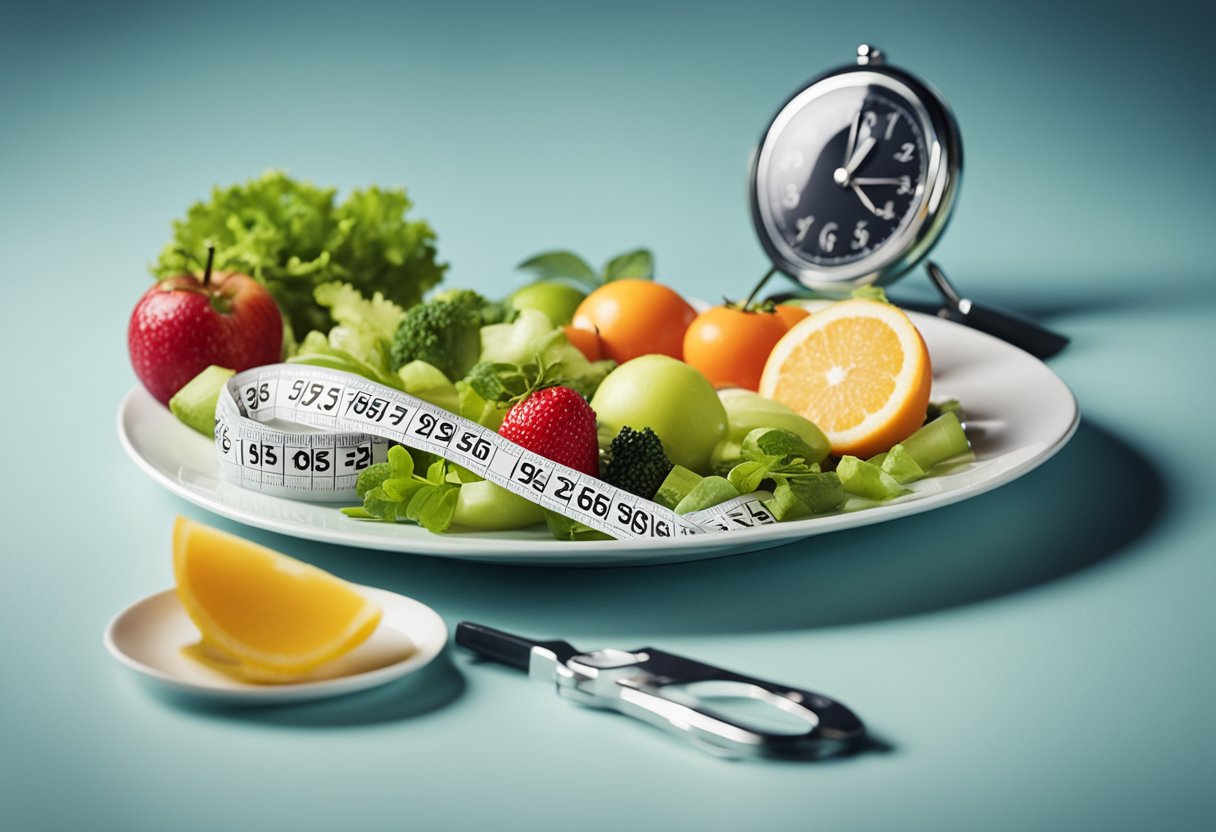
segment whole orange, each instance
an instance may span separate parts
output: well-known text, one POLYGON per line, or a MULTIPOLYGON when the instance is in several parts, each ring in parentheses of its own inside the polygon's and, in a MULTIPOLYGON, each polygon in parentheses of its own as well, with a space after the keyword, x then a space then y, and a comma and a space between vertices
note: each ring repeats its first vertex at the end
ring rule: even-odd
POLYGON ((675 291, 659 283, 637 279, 622 279, 607 283, 590 293, 577 308, 571 325, 577 328, 599 333, 601 346, 606 357, 620 363, 648 354, 660 354, 680 359, 686 330, 696 316, 695 310, 675 291))
POLYGON ((717 387, 739 387, 754 391, 758 389, 762 373, 772 349, 788 330, 787 324, 774 312, 759 310, 743 310, 731 305, 713 307, 700 314, 689 327, 684 338, 683 348, 684 360, 697 369, 717 387))

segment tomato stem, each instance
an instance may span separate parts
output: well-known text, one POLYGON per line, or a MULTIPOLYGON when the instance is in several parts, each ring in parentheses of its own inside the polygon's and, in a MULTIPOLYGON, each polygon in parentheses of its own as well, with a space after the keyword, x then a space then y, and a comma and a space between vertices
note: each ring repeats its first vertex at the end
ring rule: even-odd
POLYGON ((774 267, 770 268, 755 286, 747 298, 742 307, 742 311, 750 311, 754 300, 761 290, 776 272, 778 268, 774 267))

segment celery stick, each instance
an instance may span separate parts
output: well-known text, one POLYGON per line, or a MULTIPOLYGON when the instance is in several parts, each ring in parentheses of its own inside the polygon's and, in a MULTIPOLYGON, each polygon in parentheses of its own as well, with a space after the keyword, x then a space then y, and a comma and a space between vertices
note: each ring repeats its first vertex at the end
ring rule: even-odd
POLYGON ((903 487, 889 474, 877 466, 856 457, 846 455, 841 458, 836 470, 845 491, 850 494, 878 501, 885 500, 903 493, 903 487))
POLYGON ((885 455, 881 463, 874 463, 874 459, 869 461, 873 464, 879 464, 882 470, 889 474, 902 485, 921 479, 925 476, 925 471, 910 454, 904 445, 896 444, 885 455))
POLYGON ((676 465, 664 480, 654 498, 655 502, 669 509, 674 509, 693 489, 702 479, 700 475, 682 466, 676 465))
POLYGON ((949 410, 919 429, 901 443, 909 456, 925 471, 944 461, 970 453, 970 444, 956 414, 949 410))

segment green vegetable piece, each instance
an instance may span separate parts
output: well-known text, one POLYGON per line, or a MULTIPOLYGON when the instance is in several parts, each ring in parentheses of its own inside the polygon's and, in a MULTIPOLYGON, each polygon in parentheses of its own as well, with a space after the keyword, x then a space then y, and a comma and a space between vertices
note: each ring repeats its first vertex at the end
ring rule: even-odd
POLYGON ((797 459, 816 463, 818 454, 798 435, 790 431, 777 428, 758 428, 748 432, 741 445, 742 458, 755 460, 768 456, 779 457, 785 464, 797 459))
POLYGON ((477 362, 481 351, 482 308, 487 301, 476 293, 466 290, 460 293, 449 293, 446 300, 435 300, 412 307, 405 314, 395 335, 391 350, 392 367, 396 370, 413 361, 420 360, 435 366, 449 379, 462 379, 477 362))
POLYGON ((436 261, 435 233, 424 220, 406 220, 412 204, 403 189, 355 189, 342 203, 335 204, 335 190, 292 179, 282 172, 272 171, 246 183, 212 190, 210 199, 191 205, 184 219, 173 222, 173 236, 151 269, 158 280, 197 269, 197 259, 209 240, 216 245, 215 270, 245 272, 266 285, 278 303, 297 341, 313 330, 327 332, 336 320, 313 296, 314 287, 336 280, 348 283, 368 298, 378 290, 403 310, 417 304, 428 289, 439 283, 446 267, 436 261))
POLYGON ((740 495, 739 491, 725 478, 717 476, 709 476, 702 478, 692 489, 674 508, 676 514, 682 515, 710 508, 740 495))
POLYGON ((876 464, 901 484, 907 484, 925 477, 925 472, 902 444, 896 444, 884 455, 880 463, 870 459, 871 464, 876 464))
POLYGON ((937 402, 930 402, 927 408, 925 422, 926 423, 930 422, 947 412, 953 412, 958 418, 961 423, 965 421, 965 416, 960 402, 956 399, 950 399, 937 402))
POLYGON ((210 365, 185 385, 170 399, 169 407, 174 416, 193 429, 209 437, 213 437, 215 425, 215 411, 220 396, 228 380, 236 373, 232 370, 215 365, 210 365))
POLYGON ((835 469, 846 493, 869 499, 879 501, 889 499, 902 493, 904 489, 892 476, 877 466, 853 456, 843 456, 835 469))
POLYGON ((416 509, 416 516, 409 516, 433 534, 447 531, 453 523, 460 486, 450 484, 446 484, 429 489, 422 489, 418 494, 428 494, 416 508, 415 499, 411 499, 407 516, 414 514, 416 509))
POLYGON ((607 464, 604 468, 603 480, 630 493, 648 500, 654 497, 674 467, 664 451, 661 439, 651 428, 647 427, 638 432, 626 424, 612 440, 609 447, 607 464))
POLYGON ((759 489, 762 482, 771 472, 773 465, 772 461, 753 461, 749 460, 740 463, 732 468, 727 476, 728 481, 742 494, 751 493, 759 489))
POLYGON ((789 478, 778 484, 774 490, 774 496, 787 489, 813 514, 817 514, 839 509, 844 505, 847 495, 843 484, 837 472, 821 472, 802 476, 789 478))
POLYGON ((674 509, 693 489, 703 478, 702 476, 683 466, 675 465, 665 478, 653 498, 655 502, 669 509, 674 509))
POLYGON ((393 476, 392 467, 388 462, 372 464, 358 475, 356 486, 356 494, 363 499, 372 489, 379 488, 384 481, 393 476))
POLYGON ((403 391, 451 412, 456 412, 459 407, 459 394, 455 385, 437 368, 426 362, 418 360, 409 362, 398 369, 397 374, 403 391))
POLYGON ((778 522, 787 522, 805 518, 813 513, 786 484, 780 484, 774 489, 773 497, 762 501, 762 505, 767 508, 778 522))
POLYGON ((972 452, 965 432, 955 412, 947 412, 922 427, 901 443, 907 454, 926 472, 941 463, 956 458, 967 456, 972 452))
POLYGON ((888 303, 890 302, 883 288, 878 286, 871 285, 859 287, 851 291, 850 298, 859 299, 871 300, 883 303, 888 303))
POLYGON ((831 447, 828 439, 818 427, 786 406, 751 391, 733 388, 718 391, 727 414, 728 424, 728 435, 713 451, 711 465, 716 472, 725 473, 743 459, 741 451, 743 439, 753 430, 760 428, 779 428, 797 434, 814 452, 804 458, 808 464, 820 462, 828 456, 831 447))
POLYGON ((496 432, 504 420, 508 407, 495 401, 488 401, 477 393, 469 382, 462 380, 455 384, 458 395, 458 414, 496 432))
POLYGON ((580 541, 613 540, 611 536, 598 530, 591 528, 572 519, 553 511, 544 508, 543 512, 546 523, 551 533, 555 539, 569 541, 580 541))

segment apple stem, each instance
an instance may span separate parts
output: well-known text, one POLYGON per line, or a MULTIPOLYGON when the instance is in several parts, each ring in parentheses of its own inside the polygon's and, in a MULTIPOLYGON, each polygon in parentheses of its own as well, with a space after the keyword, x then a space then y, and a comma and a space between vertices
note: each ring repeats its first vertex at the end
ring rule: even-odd
POLYGON ((213 243, 207 243, 208 254, 203 279, 203 284, 204 288, 209 287, 213 266, 215 251, 215 247, 213 243))
POLYGON ((755 286, 747 298, 742 307, 743 311, 747 311, 751 309, 753 303, 756 297, 769 280, 777 271, 775 265, 765 274, 755 286))

